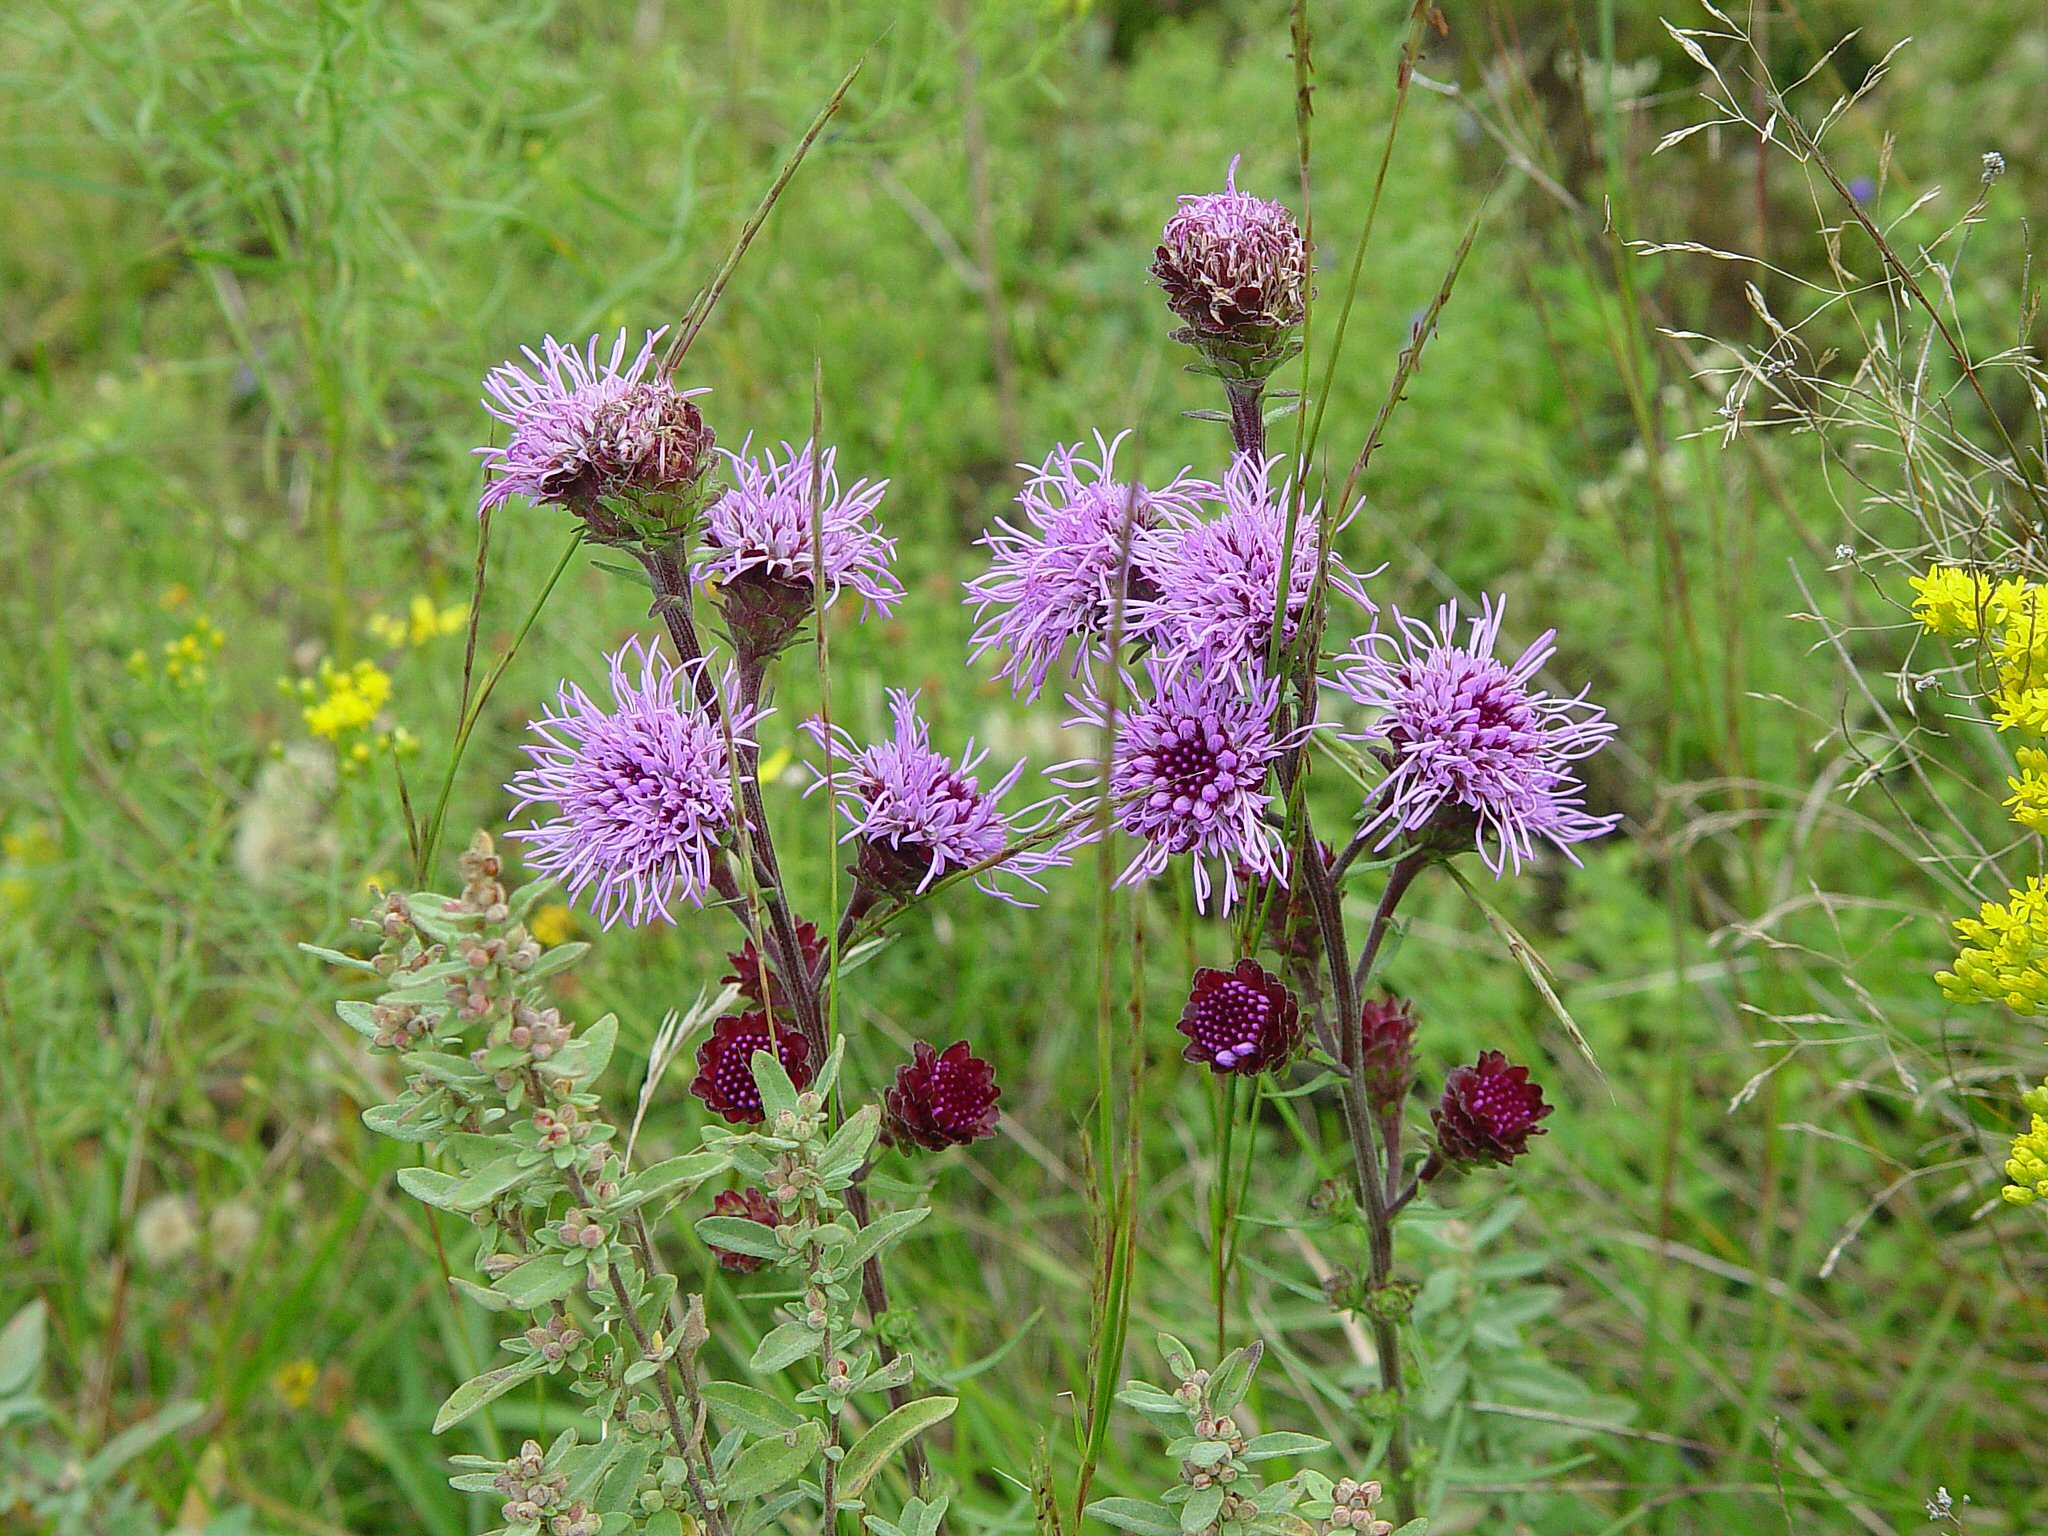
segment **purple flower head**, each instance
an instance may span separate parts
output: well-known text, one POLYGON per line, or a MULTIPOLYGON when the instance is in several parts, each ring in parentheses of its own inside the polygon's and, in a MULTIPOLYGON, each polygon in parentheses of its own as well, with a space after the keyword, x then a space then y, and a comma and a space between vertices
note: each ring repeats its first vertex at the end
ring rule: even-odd
POLYGON ((1169 306, 1198 338, 1207 335, 1241 336, 1248 332, 1281 330, 1302 320, 1309 265, 1305 241, 1292 214, 1284 205, 1237 191, 1234 180, 1238 160, 1233 158, 1222 193, 1181 196, 1176 213, 1166 223, 1150 270, 1165 291, 1169 306))
MULTIPOLYGON (((894 737, 862 748, 838 725, 828 729, 816 717, 803 724, 814 740, 834 754, 831 779, 840 809, 852 826, 842 840, 860 843, 859 875, 870 887, 899 896, 923 891, 939 878, 1004 853, 1022 829, 996 805, 1018 780, 1025 765, 1020 761, 987 789, 980 788, 974 771, 987 755, 970 741, 958 764, 931 748, 928 727, 916 717, 916 693, 890 690, 894 737)), ((1022 849, 976 877, 975 884, 989 894, 1014 903, 1017 899, 993 883, 996 874, 1008 872, 1039 890, 1036 872, 1068 861, 1063 853, 1022 849)), ((813 766, 814 789, 827 782, 827 773, 813 766)))
MULTIPOLYGON (((622 917, 631 925, 674 920, 670 904, 677 899, 699 905, 711 880, 711 859, 736 818, 724 729, 696 699, 697 677, 704 662, 669 664, 657 649, 633 638, 609 659, 612 706, 604 707, 571 682, 561 684, 558 709, 530 724, 537 741, 523 748, 533 762, 506 786, 515 799, 514 816, 532 804, 550 804, 559 812, 554 818, 509 834, 530 844, 529 866, 560 878, 572 898, 594 887, 593 909, 605 927, 622 917)), ((724 702, 735 738, 744 741, 766 711, 742 711, 729 673, 724 702)))
POLYGON ((780 650, 809 613, 820 563, 827 607, 846 586, 861 594, 865 606, 886 615, 904 593, 889 567, 895 543, 880 532, 873 515, 889 483, 860 480, 842 488, 836 473, 836 449, 783 445, 780 460, 770 451, 757 461, 745 456, 749 441, 738 454, 726 453, 736 483, 710 507, 694 575, 701 582, 716 582, 737 639, 768 655, 780 650), (814 530, 822 536, 821 562, 813 546, 814 530))
POLYGON ((891 1086, 884 1095, 882 1140, 891 1145, 937 1151, 995 1135, 1000 1094, 990 1063, 973 1055, 967 1041, 961 1040, 940 1051, 922 1041, 913 1042, 913 1060, 899 1068, 891 1086))
POLYGON ((474 449, 491 476, 479 501, 480 514, 515 496, 592 511, 598 497, 625 490, 676 490, 696 481, 706 467, 714 438, 691 399, 707 390, 678 391, 665 376, 648 377, 662 331, 651 331, 629 364, 626 360, 626 332, 621 330, 607 359, 600 361, 596 335, 581 352, 545 337, 541 353, 521 348, 532 371, 515 361, 502 364, 485 375, 485 409, 510 429, 506 444, 474 449))
POLYGON ((1430 1175, 1448 1166, 1488 1163, 1505 1166, 1527 1151, 1529 1137, 1545 1133, 1538 1123, 1554 1109, 1545 1102, 1540 1086, 1530 1081, 1528 1068, 1510 1064, 1500 1051, 1482 1051, 1474 1065, 1456 1067, 1447 1075, 1439 1104, 1431 1111, 1436 1133, 1435 1154, 1423 1172, 1430 1175))
MULTIPOLYGON (((1113 742, 1110 777, 1112 813, 1122 830, 1140 841, 1139 851, 1119 877, 1120 884, 1156 877, 1175 855, 1192 854, 1196 905, 1206 911, 1213 884, 1207 863, 1217 860, 1223 870, 1221 907, 1227 911, 1238 899, 1241 880, 1285 879, 1287 860, 1282 834, 1265 819, 1273 797, 1263 788, 1269 767, 1292 742, 1275 734, 1278 686, 1257 671, 1170 665, 1149 657, 1144 665, 1150 695, 1112 708, 1093 685, 1074 698, 1079 712, 1072 724, 1090 724, 1109 733, 1113 742)), ((1099 764, 1082 758, 1060 767, 1069 791, 1098 789, 1099 764)), ((1066 839, 1068 850, 1093 836, 1086 828, 1066 839)))
POLYGON ((973 635, 972 658, 997 647, 1009 653, 998 675, 1010 677, 1014 691, 1034 699, 1069 641, 1080 641, 1073 664, 1077 670, 1090 645, 1105 640, 1115 623, 1119 595, 1128 600, 1120 623, 1124 637, 1137 642, 1147 638, 1137 611, 1139 600, 1155 594, 1149 539, 1194 525, 1203 502, 1217 498, 1220 489, 1183 471, 1158 490, 1117 481, 1113 457, 1128 431, 1107 442, 1097 432, 1095 461, 1083 456, 1080 445, 1056 447, 1015 498, 1023 516, 1016 525, 1000 518, 980 541, 993 552, 989 572, 965 584, 981 622, 973 635))
POLYGON ((1494 874, 1531 857, 1540 838, 1573 856, 1568 845, 1609 832, 1620 818, 1587 814, 1575 764, 1607 743, 1616 728, 1583 696, 1558 698, 1531 687, 1531 680, 1554 652, 1553 631, 1540 636, 1511 667, 1495 658, 1503 605, 1489 597, 1459 644, 1455 604, 1440 608, 1436 629, 1394 612, 1395 632, 1375 629, 1339 658, 1328 685, 1379 715, 1351 739, 1380 749, 1390 768, 1368 828, 1385 827, 1379 846, 1426 828, 1472 838, 1494 874))
POLYGON ((772 1052, 798 1089, 807 1088, 817 1072, 807 1038, 795 1028, 771 1019, 765 1011, 720 1016, 699 1048, 690 1092, 731 1124, 761 1124, 766 1116, 753 1068, 753 1056, 756 1051, 772 1052))
MULTIPOLYGON (((1164 657, 1175 660, 1194 657, 1211 666, 1264 665, 1275 612, 1292 485, 1270 486, 1275 457, 1263 462, 1239 456, 1224 478, 1222 516, 1187 529, 1148 535, 1143 550, 1157 586, 1156 595, 1135 605, 1139 619, 1164 657)), ((1309 602, 1317 570, 1321 502, 1298 510, 1287 565, 1287 601, 1282 643, 1290 643, 1309 602)), ((1327 569, 1327 579, 1370 612, 1376 611, 1362 584, 1333 554, 1327 569)))

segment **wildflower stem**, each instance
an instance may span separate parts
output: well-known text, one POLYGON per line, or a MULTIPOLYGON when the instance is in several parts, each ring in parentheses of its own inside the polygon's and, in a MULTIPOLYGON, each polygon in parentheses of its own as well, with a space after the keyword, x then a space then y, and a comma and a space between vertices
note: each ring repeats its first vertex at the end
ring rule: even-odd
POLYGON ((1243 383, 1229 381, 1224 385, 1231 418, 1230 424, 1235 450, 1239 455, 1263 461, 1265 454, 1266 434, 1263 410, 1263 383, 1258 381, 1243 383))
POLYGON ((1391 923, 1395 909, 1416 877, 1431 860, 1431 854, 1419 851, 1406 854, 1391 869, 1351 978, 1351 987, 1354 1003, 1369 978, 1391 923))

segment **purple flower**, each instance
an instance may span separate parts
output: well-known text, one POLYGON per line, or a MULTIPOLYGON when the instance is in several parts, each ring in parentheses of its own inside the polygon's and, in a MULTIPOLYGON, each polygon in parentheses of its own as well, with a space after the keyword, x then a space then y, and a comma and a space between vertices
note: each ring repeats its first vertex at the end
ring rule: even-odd
MULTIPOLYGON (((1174 855, 1194 854, 1193 879, 1197 906, 1206 910, 1212 884, 1207 861, 1219 860, 1223 871, 1222 906, 1226 911, 1238 900, 1240 880, 1285 879, 1287 860, 1281 832, 1265 820, 1272 797, 1263 787, 1269 767, 1292 742, 1275 734, 1278 686, 1255 671, 1172 665, 1148 658, 1144 666, 1151 696, 1112 709, 1093 686, 1074 699, 1079 712, 1072 724, 1089 724, 1108 731, 1113 741, 1110 777, 1111 811, 1118 825, 1142 844, 1117 883, 1149 879, 1163 872, 1174 855)), ((1083 758, 1061 766, 1069 791, 1097 788, 1100 766, 1083 758)), ((1068 849, 1088 840, 1093 832, 1085 828, 1067 838, 1068 849)))
MULTIPOLYGON (((1211 521, 1147 536, 1143 551, 1157 587, 1156 595, 1136 605, 1140 622, 1164 656, 1175 660, 1195 656, 1209 666, 1264 665, 1278 596, 1292 482, 1273 489, 1269 482, 1277 457, 1262 462, 1239 456, 1223 482, 1224 514, 1211 521)), ((1290 643, 1308 604, 1317 569, 1321 502, 1298 510, 1287 569, 1288 594, 1282 644, 1290 643)), ((1376 611, 1361 582, 1332 554, 1327 579, 1370 612, 1376 611)))
MULTIPOLYGON (((669 664, 655 648, 633 638, 609 659, 612 706, 608 710, 571 682, 560 685, 558 711, 531 722, 538 742, 523 748, 534 765, 517 773, 506 788, 517 798, 513 815, 533 804, 552 804, 560 813, 553 819, 508 835, 531 844, 530 866, 562 879, 572 898, 594 886, 594 910, 606 928, 622 916, 631 924, 672 920, 672 900, 700 904, 711 879, 711 859, 734 822, 733 788, 724 729, 696 699, 699 663, 669 664)), ((744 712, 728 674, 724 702, 735 738, 744 742, 766 711, 744 712)))
POLYGON ((1176 1028, 1189 1040, 1182 1053, 1185 1061, 1209 1065, 1218 1074, 1252 1075, 1284 1066, 1301 1041, 1302 1023, 1298 1001, 1284 983, 1250 958, 1244 958, 1231 970, 1203 968, 1194 972, 1190 995, 1176 1028))
POLYGON ((1436 1151, 1423 1172, 1432 1176, 1443 1167, 1484 1163, 1506 1165, 1527 1151, 1529 1137, 1544 1133, 1538 1122, 1552 1112, 1538 1085, 1530 1081, 1527 1067, 1511 1066, 1501 1051, 1483 1051, 1474 1065, 1456 1067, 1447 1075, 1440 1101, 1431 1113, 1436 1132, 1436 1151))
POLYGON ((733 1124, 761 1124, 766 1115, 752 1065, 755 1051, 772 1052, 798 1089, 808 1087, 817 1072, 807 1038, 795 1028, 772 1020, 766 1012, 753 1011, 718 1018, 698 1051, 690 1092, 723 1118, 733 1124))
POLYGON ((1390 996, 1365 999, 1361 1005, 1358 1075, 1370 1104, 1380 1111, 1403 1104, 1414 1082, 1414 1041, 1418 1023, 1409 1001, 1390 996))
POLYGON ((1575 859, 1568 845, 1609 832, 1621 818, 1587 814, 1575 764, 1605 745, 1616 729, 1584 696, 1556 698, 1532 687, 1530 681, 1554 652, 1553 631, 1542 634, 1511 667, 1494 658, 1503 605, 1488 597, 1460 645, 1455 604, 1440 608, 1436 629, 1395 612, 1396 633, 1375 629, 1339 658, 1328 685, 1379 715, 1368 727, 1348 738, 1379 748, 1389 770, 1367 830, 1385 827, 1379 846, 1424 829, 1472 839, 1495 875, 1533 856, 1536 839, 1549 841, 1575 859))
POLYGON ((999 1093, 990 1063, 973 1055, 967 1041, 961 1040, 940 1051, 922 1041, 913 1042, 913 1060, 898 1069, 892 1085, 884 1094, 883 1139, 890 1145, 938 1151, 996 1135, 999 1093))
POLYGON ((886 615, 904 593, 889 567, 895 544, 875 524, 874 513, 889 483, 860 480, 841 488, 836 472, 836 448, 815 455, 814 443, 796 449, 784 442, 780 461, 771 451, 758 460, 727 452, 736 483, 708 509, 702 551, 693 568, 699 582, 716 582, 736 638, 764 655, 779 651, 810 611, 820 563, 827 607, 846 586, 861 594, 866 606, 886 615), (822 535, 822 562, 813 551, 814 529, 822 535))
MULTIPOLYGON (((915 716, 916 693, 890 689, 894 738, 862 748, 838 725, 828 729, 816 717, 803 724, 815 741, 835 754, 830 777, 839 806, 852 827, 841 841, 857 841, 861 848, 859 876, 874 889, 901 896, 926 890, 936 880, 1004 853, 1023 829, 997 808, 997 802, 1014 786, 1025 767, 1021 761, 984 791, 973 773, 987 755, 970 741, 959 764, 932 749, 927 726, 915 716)), ((1068 861, 1063 853, 1021 849, 975 878, 978 888, 1003 900, 1017 900, 992 882, 995 875, 1008 871, 1039 890, 1036 872, 1068 861)), ((814 789, 827 782, 827 773, 814 767, 814 789)))
POLYGON ((1197 335, 1235 336, 1290 327, 1302 320, 1309 265, 1305 241, 1292 214, 1284 205, 1237 191, 1234 181, 1238 160, 1232 159, 1223 193, 1181 196, 1177 212, 1166 222, 1150 271, 1163 287, 1171 310, 1197 335))
POLYGON ((1114 457, 1127 432, 1106 443, 1096 432, 1096 460, 1083 457, 1080 445, 1057 446, 1017 494, 1021 523, 999 519, 980 541, 993 553, 989 572, 965 584, 980 620, 969 656, 1000 647, 1009 654, 998 675, 1010 677, 1014 691, 1034 699, 1067 643, 1081 642, 1073 663, 1077 670, 1091 643, 1105 640, 1115 622, 1119 595, 1127 599, 1121 633, 1134 642, 1147 638, 1136 610, 1138 600, 1155 593, 1146 538, 1193 525, 1203 502, 1217 498, 1220 488, 1183 470, 1159 490, 1120 482, 1114 476, 1114 457))
POLYGON ((714 438, 691 399, 707 390, 678 391, 666 377, 648 377, 662 331, 651 331, 629 365, 626 361, 626 332, 622 329, 607 360, 600 362, 596 335, 581 352, 544 337, 542 353, 521 348, 532 372, 515 361, 502 364, 485 376, 485 409, 510 429, 506 444, 474 449, 492 477, 479 500, 479 513, 488 512, 514 495, 593 511, 596 498, 623 490, 674 490, 695 481, 705 469, 714 438))

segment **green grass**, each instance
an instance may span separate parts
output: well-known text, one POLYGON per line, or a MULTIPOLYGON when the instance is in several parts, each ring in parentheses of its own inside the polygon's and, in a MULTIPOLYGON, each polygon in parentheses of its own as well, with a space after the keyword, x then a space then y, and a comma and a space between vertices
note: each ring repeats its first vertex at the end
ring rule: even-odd
MULTIPOLYGON (((459 635, 389 658, 365 634, 370 613, 466 600, 476 549, 477 378, 524 340, 679 319, 809 117, 856 56, 869 62, 688 360, 723 442, 804 436, 819 359, 824 423, 852 473, 883 476, 909 598, 894 620, 832 630, 836 718, 873 725, 887 685, 923 686, 941 740, 1061 757, 1056 703, 1025 710, 964 661, 972 535, 1006 504, 1011 462, 1096 428, 1140 427, 1147 466, 1220 465, 1225 443, 1141 273, 1173 194, 1213 184, 1241 150, 1243 184, 1292 196, 1296 142, 1284 6, 994 4, 380 4, 365 0, 32 3, 0 15, 0 833, 0 1315, 38 1295, 52 1307, 52 1405, 82 1447, 172 1398, 208 1413, 137 1466, 138 1489, 165 1514, 245 1501, 275 1530, 469 1532, 492 1517, 444 1487, 443 1458, 564 1422, 561 1404, 514 1397, 437 1445, 425 1431, 449 1386, 489 1362, 493 1329, 441 1283, 466 1244, 395 1189, 396 1151, 357 1122, 383 1071, 330 1016, 337 983, 295 945, 336 940, 372 877, 410 873, 394 781, 383 767, 298 795, 256 788, 304 727, 278 680, 370 654, 390 661, 416 803, 439 783, 461 683, 459 635), (153 1264, 137 1219, 166 1194, 257 1219, 247 1254, 153 1264), (206 614, 226 637, 196 688, 163 679, 162 651, 206 614), (989 204, 977 211, 967 141, 982 142, 989 204)), ((2044 1231, 2031 1212, 1993 1211, 1995 1134, 1959 1149, 1942 1073, 2002 1090, 2039 1058, 2034 1029, 1980 1010, 1951 1016, 1931 987, 1957 897, 1836 798, 1845 679, 1794 615, 1816 600, 1866 625, 1898 617, 1831 552, 1911 530, 1850 531, 1798 438, 1720 446, 1716 405, 1660 326, 1750 336, 1738 271, 1701 257, 1631 255, 1624 239, 1756 246, 1753 157, 1732 134, 1648 152, 1698 112, 1691 67, 1644 0, 1579 5, 1446 6, 1451 28, 1408 102, 1323 437, 1340 477, 1502 156, 1478 112, 1555 188, 1511 168, 1366 487, 1345 550, 1405 606, 1504 590, 1516 635, 1560 628, 1556 677, 1588 681, 1624 727, 1592 797, 1629 813, 1627 835, 1496 893, 1552 965, 1603 1074, 1590 1071, 1475 909, 1447 882, 1426 883, 1386 974, 1422 1011, 1427 1080, 1486 1045, 1535 1061, 1561 1108, 1512 1178, 1467 1181, 1456 1215, 1403 1228, 1402 1269, 1423 1284, 1420 1412, 1445 1497, 1440 1531, 1911 1530, 1937 1483, 1973 1497, 1969 1530, 2037 1527, 2044 1231), (1581 104, 1559 54, 1609 48, 1635 93, 1581 104)), ((1037 1441, 1067 1479, 1086 1361, 1095 1059, 1094 896, 1084 868, 1029 914, 956 893, 847 984, 840 1007, 869 1083, 910 1037, 969 1038, 997 1064, 1010 1136, 951 1157, 895 1278, 945 1367, 972 1374, 935 1462, 960 1484, 959 1529, 1022 1531, 1037 1441)), ((1967 198, 1985 147, 2015 167, 1973 247, 1972 320, 2011 326, 2024 210, 2039 201, 2048 34, 1971 10, 1860 0, 1774 24, 1787 75, 1851 25, 1850 81, 1907 30, 1922 37, 1835 142, 1846 168, 1871 174, 1895 131, 1893 211, 1938 183, 1967 198)), ((1305 1147, 1271 1114, 1256 1133, 1235 1328, 1270 1340, 1259 1421, 1328 1434, 1364 1470, 1368 1373, 1315 1281, 1351 1239, 1303 1215, 1342 1133, 1304 1099, 1305 1147)), ((1187 966, 1230 945, 1162 888, 1140 905, 1149 941, 1132 1360, 1209 1308, 1210 1103, 1171 1029, 1187 966)), ((1404 6, 1316 5, 1315 217, 1331 311, 1385 134, 1404 6)), ((541 698, 644 620, 643 597, 580 553, 484 713, 457 782, 449 836, 501 820, 520 729, 541 698)), ((620 1013, 634 1072, 661 1017, 718 974, 725 933, 710 922, 606 935, 567 1006, 620 1013)), ((481 652, 505 646, 562 549, 556 518, 518 507, 495 524, 481 652)), ((795 894, 822 904, 830 827, 790 776, 775 805, 795 894)), ((1768 252, 1787 272, 1819 272, 1813 210, 1789 178, 1769 185, 1768 252)), ((766 1313, 695 1255, 684 1263, 735 1369, 766 1313)), ((1094 1492, 1152 1494, 1165 1466, 1140 1425, 1115 1425, 1094 1492)), ((658 1149, 694 1138, 694 1104, 671 1078, 646 1133, 658 1149)), ((815 684, 801 665, 785 678, 779 727, 806 714, 815 684)), ((1896 665, 1899 639, 1857 634, 1865 666, 1896 665)))

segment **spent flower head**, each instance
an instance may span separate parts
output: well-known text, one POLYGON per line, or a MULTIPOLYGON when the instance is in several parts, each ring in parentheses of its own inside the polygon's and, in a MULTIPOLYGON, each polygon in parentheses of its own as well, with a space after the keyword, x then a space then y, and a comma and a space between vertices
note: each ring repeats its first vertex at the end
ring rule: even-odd
MULTIPOLYGON (((1079 709, 1074 722, 1106 730, 1111 740, 1110 813, 1122 830, 1139 841, 1139 850, 1117 880, 1121 884, 1156 877, 1176 855, 1193 855, 1193 882, 1198 906, 1206 910, 1214 885, 1207 864, 1220 863, 1222 909, 1235 905, 1243 880, 1285 879, 1287 860, 1282 833, 1266 819, 1274 797, 1264 788, 1269 767, 1292 742, 1275 728, 1278 686, 1256 670, 1168 664, 1149 657, 1143 666, 1148 689, 1137 693, 1135 679, 1124 673, 1124 700, 1113 705, 1093 682, 1072 700, 1079 709)), ((1099 791, 1099 765, 1087 758, 1060 766, 1069 791, 1099 791)), ((1084 826, 1067 837, 1068 849, 1092 839, 1093 829, 1084 826)))
POLYGON ((560 685, 557 709, 531 722, 535 741, 523 748, 533 764, 515 775, 506 788, 516 799, 513 816, 534 805, 552 805, 555 816, 508 835, 529 845, 528 864, 561 880, 572 899, 591 889, 593 910, 606 928, 622 917, 630 924, 672 920, 675 900, 700 905, 712 879, 712 862, 735 823, 733 781, 725 731, 743 743, 766 711, 744 709, 729 673, 724 691, 727 726, 700 702, 696 685, 705 662, 669 663, 658 650, 635 637, 609 658, 611 703, 601 704, 572 682, 560 685))
POLYGON ((1134 644, 1149 638, 1137 605, 1158 591, 1151 565, 1161 542, 1196 523, 1202 504, 1219 496, 1220 488, 1183 470, 1159 489, 1117 480, 1113 460, 1128 431, 1107 442, 1097 433, 1095 459, 1084 457, 1082 445, 1058 445, 1030 475, 1015 499, 1022 515, 1016 523, 999 518, 980 541, 992 552, 989 572, 964 584, 979 618, 969 655, 974 658, 992 649, 1007 653, 999 675, 1009 677, 1016 692, 1035 699, 1064 648, 1075 644, 1073 670, 1105 645, 1113 630, 1134 644))
MULTIPOLYGON (((813 767, 815 789, 828 783, 850 828, 841 841, 859 844, 858 876, 872 890, 900 897, 925 890, 936 880, 999 856, 1030 831, 997 807, 1018 780, 1025 765, 1020 761, 985 789, 974 772, 988 754, 970 742, 958 763, 932 748, 928 726, 916 716, 916 692, 889 690, 894 729, 891 738, 862 747, 839 725, 828 728, 815 716, 803 726, 833 757, 829 770, 813 767)), ((1038 890, 1037 872, 1068 861, 1056 850, 1020 849, 975 877, 977 887, 1003 900, 1018 901, 994 882, 997 875, 1008 872, 1038 890)))
POLYGON ((1187 328, 1182 338, 1196 345, 1232 343, 1256 349, 1265 373, 1278 361, 1276 340, 1302 320, 1310 268, 1308 248, 1296 220, 1283 204, 1241 192, 1234 186, 1238 159, 1232 159, 1223 192, 1183 195, 1176 211, 1166 222, 1150 270, 1165 292, 1168 305, 1187 328))
POLYGON ((890 567, 895 542, 882 534, 874 515, 889 482, 858 480, 842 487, 836 469, 837 449, 783 444, 780 458, 771 450, 754 459, 746 454, 751 443, 727 455, 735 483, 709 507, 694 573, 698 581, 715 585, 736 644, 757 655, 772 656, 786 645, 813 607, 814 588, 821 574, 825 607, 847 587, 860 594, 866 607, 886 615, 904 594, 890 567))
POLYGON ((598 335, 579 351, 545 337, 540 353, 522 347, 527 366, 511 360, 490 371, 484 381, 485 409, 509 429, 506 443, 475 448, 490 478, 479 501, 479 512, 487 512, 517 494, 537 503, 565 505, 601 526, 600 498, 621 493, 677 491, 694 484, 706 470, 714 438, 692 399, 706 390, 679 391, 655 366, 655 347, 664 331, 652 331, 628 362, 626 332, 621 330, 607 357, 600 358, 598 335))
POLYGON ((1440 608, 1436 629, 1393 612, 1394 630, 1375 629, 1337 659, 1328 685, 1376 714, 1371 723, 1348 737, 1378 750, 1389 771, 1365 830, 1383 829, 1381 848, 1405 834, 1429 832, 1449 841, 1470 837, 1495 875, 1532 857, 1540 839, 1573 856, 1570 844, 1609 832, 1621 818, 1588 814, 1576 765, 1610 740, 1616 728, 1585 697, 1553 697, 1532 685, 1535 675, 1554 652, 1553 632, 1544 632, 1511 666, 1494 657, 1503 607, 1488 598, 1460 640, 1456 605, 1440 608))

